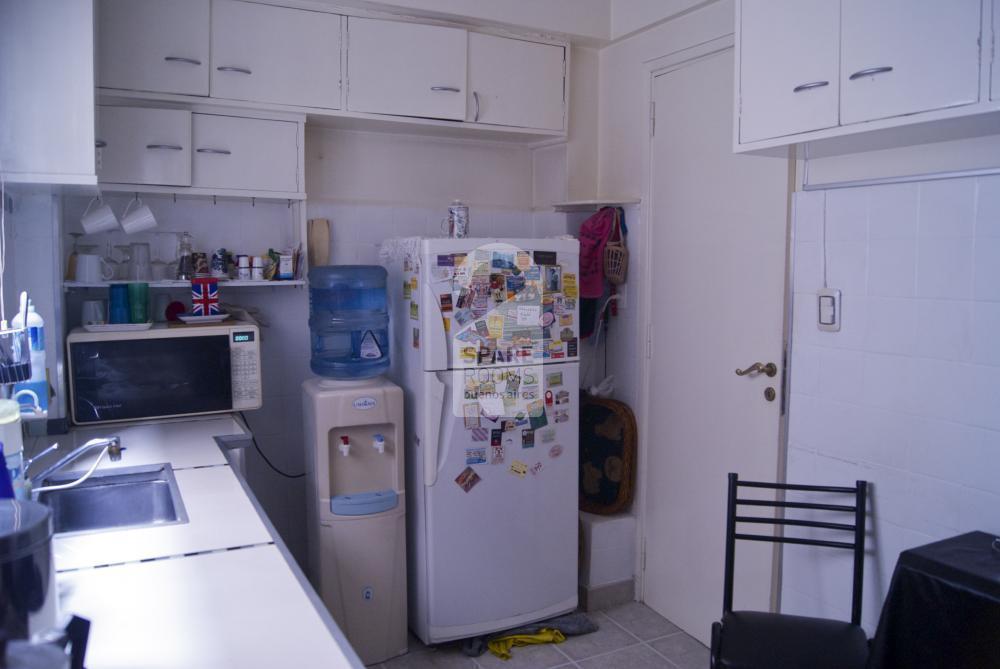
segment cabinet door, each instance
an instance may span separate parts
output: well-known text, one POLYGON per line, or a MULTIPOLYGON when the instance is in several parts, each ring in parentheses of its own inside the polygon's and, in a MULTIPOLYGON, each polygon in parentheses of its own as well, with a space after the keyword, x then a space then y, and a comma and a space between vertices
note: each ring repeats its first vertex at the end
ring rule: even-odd
POLYGON ((833 0, 742 0, 740 12, 740 48, 737 56, 740 60, 739 103, 739 139, 741 143, 828 128, 838 125, 840 22, 840 2, 833 0))
POLYGON ((100 0, 97 5, 98 13, 97 43, 98 85, 102 87, 206 96, 209 92, 209 0, 100 0))
POLYGON ((98 119, 97 148, 98 179, 103 182, 187 186, 191 186, 191 112, 184 110, 99 106, 97 110, 98 119))
POLYGON ((197 187, 227 189, 263 190, 293 192, 299 191, 297 178, 298 158, 297 123, 195 113, 192 117, 194 151, 192 185, 197 187))
POLYGON ((211 28, 211 93, 213 97, 300 106, 334 109, 340 108, 340 15, 228 0, 213 0, 211 28))
POLYGON ((371 19, 348 17, 348 85, 347 108, 351 111, 461 120, 466 117, 467 33, 462 29, 371 19))
POLYGON ((841 87, 841 123, 846 124, 974 103, 979 99, 981 0, 843 0, 842 16, 841 87))
POLYGON ((468 47, 469 88, 466 120, 492 124, 558 130, 564 129, 564 77, 565 47, 557 46, 470 32, 468 47))

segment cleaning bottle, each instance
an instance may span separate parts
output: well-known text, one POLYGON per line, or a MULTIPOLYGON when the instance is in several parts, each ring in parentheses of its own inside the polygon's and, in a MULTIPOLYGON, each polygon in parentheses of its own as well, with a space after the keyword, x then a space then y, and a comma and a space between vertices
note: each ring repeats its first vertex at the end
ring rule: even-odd
POLYGON ((25 485, 22 426, 19 405, 15 400, 0 399, 0 444, 5 463, 0 471, 0 477, 7 476, 12 484, 13 495, 18 499, 27 499, 27 493, 25 485))
POLYGON ((30 390, 37 398, 37 405, 42 411, 47 411, 48 405, 48 384, 46 371, 45 350, 44 319, 37 312, 33 303, 29 300, 26 320, 19 312, 12 320, 11 324, 14 329, 27 327, 30 344, 31 376, 28 381, 15 384, 14 389, 15 396, 22 398, 22 404, 31 409, 35 409, 35 397, 30 393, 17 394, 21 391, 30 390))

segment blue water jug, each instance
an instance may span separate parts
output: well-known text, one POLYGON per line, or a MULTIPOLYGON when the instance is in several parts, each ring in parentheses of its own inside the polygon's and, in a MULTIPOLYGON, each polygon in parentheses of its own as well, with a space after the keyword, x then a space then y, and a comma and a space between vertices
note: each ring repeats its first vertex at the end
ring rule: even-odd
POLYGON ((387 272, 383 267, 371 265, 314 266, 309 272, 310 297, 311 369, 317 375, 341 379, 354 379, 375 377, 389 370, 390 360, 386 288, 387 272))

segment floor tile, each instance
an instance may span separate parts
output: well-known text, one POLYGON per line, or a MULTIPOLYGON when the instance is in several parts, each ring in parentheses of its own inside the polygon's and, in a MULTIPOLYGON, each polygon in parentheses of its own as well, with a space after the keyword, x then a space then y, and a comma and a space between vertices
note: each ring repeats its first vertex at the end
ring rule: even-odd
POLYGON ((676 669, 673 665, 646 645, 637 645, 579 662, 580 669, 676 669))
POLYGON ((480 667, 487 669, 501 668, 508 669, 549 669, 568 663, 566 657, 555 648, 553 644, 539 644, 528 646, 511 648, 511 660, 503 660, 493 655, 488 651, 483 655, 476 659, 480 667))
POLYGON ((694 638, 682 632, 650 642, 652 647, 682 669, 705 669, 709 664, 709 650, 694 638))
POLYGON ((411 652, 383 663, 383 669, 475 669, 476 665, 472 658, 465 656, 456 644, 448 644, 429 648, 425 650, 411 652))
POLYGON ((603 611, 602 612, 641 640, 648 640, 657 638, 681 631, 677 627, 644 604, 637 602, 630 603, 603 611))
POLYGON ((593 633, 570 637, 560 645, 560 649, 572 659, 578 660, 639 643, 637 639, 606 617, 600 614, 592 614, 591 618, 600 628, 593 633))

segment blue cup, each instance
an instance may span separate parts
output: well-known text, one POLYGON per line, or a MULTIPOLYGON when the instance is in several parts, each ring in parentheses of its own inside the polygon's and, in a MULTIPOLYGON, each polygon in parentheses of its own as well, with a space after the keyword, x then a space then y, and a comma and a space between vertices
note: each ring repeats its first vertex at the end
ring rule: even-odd
POLYGON ((110 286, 109 303, 109 322, 113 324, 122 324, 131 322, 131 314, 128 287, 128 284, 113 284, 110 286))

